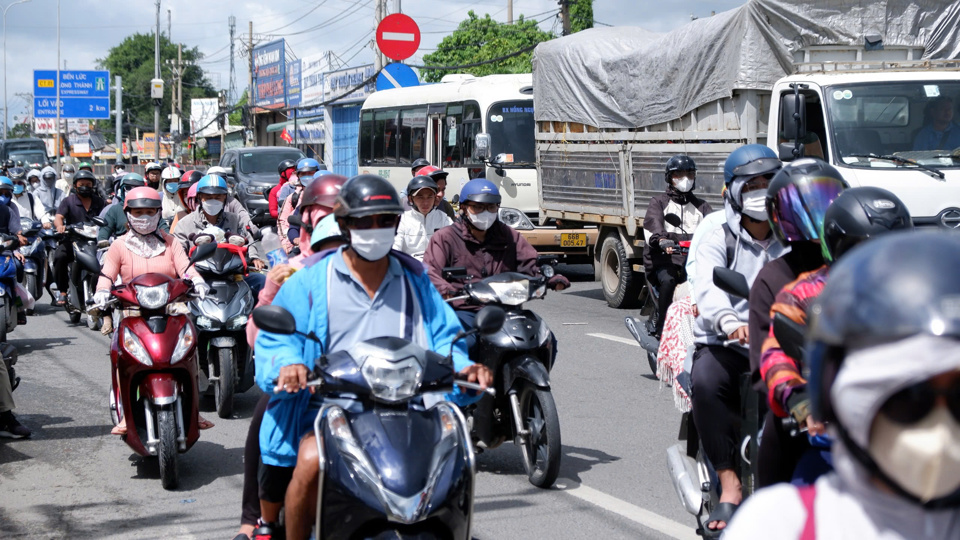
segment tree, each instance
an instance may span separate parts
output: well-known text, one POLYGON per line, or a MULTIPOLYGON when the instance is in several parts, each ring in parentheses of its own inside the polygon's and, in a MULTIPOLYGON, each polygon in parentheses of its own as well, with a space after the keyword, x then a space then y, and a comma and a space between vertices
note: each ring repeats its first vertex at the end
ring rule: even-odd
MULTIPOLYGON (((541 42, 553 39, 554 35, 539 28, 536 21, 525 20, 522 15, 514 24, 500 23, 492 19, 488 13, 482 19, 471 10, 455 31, 443 39, 434 53, 424 56, 424 65, 429 66, 461 66, 494 60, 532 47, 541 42)), ((467 72, 475 76, 494 74, 527 73, 531 72, 532 49, 521 54, 495 62, 460 70, 433 69, 425 71, 424 79, 429 82, 439 82, 443 76, 450 73, 467 72)))
POLYGON ((24 138, 33 137, 32 128, 29 123, 19 123, 14 125, 9 129, 8 138, 12 139, 19 138, 24 138))
POLYGON ((592 0, 570 0, 569 15, 570 13, 571 32, 574 33, 594 27, 594 22, 592 0))
MULTIPOLYGON (((243 109, 238 109, 228 115, 229 123, 232 126, 243 126, 243 109)), ((247 104, 248 98, 247 89, 244 90, 240 97, 234 105, 234 107, 241 107, 247 104)))
MULTIPOLYGON (((143 131, 153 131, 153 102, 150 96, 150 82, 154 77, 155 38, 153 34, 136 33, 127 37, 118 45, 110 49, 106 57, 97 60, 98 68, 110 70, 112 76, 118 75, 122 76, 124 110, 129 113, 129 123, 143 131)), ((200 67, 188 64, 183 71, 183 108, 181 116, 185 130, 189 125, 190 98, 216 97, 216 92, 200 67)), ((169 131, 172 84, 172 71, 166 60, 177 60, 177 46, 161 34, 160 47, 161 77, 164 81, 164 99, 161 107, 160 126, 161 131, 169 131)), ((204 57, 198 49, 183 46, 182 57, 185 63, 195 63, 204 57)), ((112 141, 113 131, 105 120, 99 126, 112 141)))

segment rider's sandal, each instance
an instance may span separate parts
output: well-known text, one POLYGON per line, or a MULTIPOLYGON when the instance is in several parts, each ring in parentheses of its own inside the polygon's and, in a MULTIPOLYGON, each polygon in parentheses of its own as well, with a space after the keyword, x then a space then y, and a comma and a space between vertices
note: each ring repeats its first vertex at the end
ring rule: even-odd
POLYGON ((198 429, 203 430, 209 429, 214 427, 216 425, 215 424, 201 417, 198 421, 198 429))
POLYGON ((111 435, 126 435, 127 431, 126 427, 118 424, 118 425, 114 426, 111 431, 111 435))
POLYGON ((108 335, 112 332, 113 328, 112 317, 108 315, 102 317, 101 322, 101 328, 100 330, 102 335, 108 335))
POLYGON ((61 293, 56 300, 55 306, 62 307, 66 305, 67 301, 67 295, 63 293, 61 293))
POLYGON ((727 502, 723 502, 718 504, 711 514, 703 521, 703 538, 719 538, 725 529, 713 529, 709 528, 708 524, 715 521, 725 523, 728 528, 734 514, 738 511, 739 505, 727 502))

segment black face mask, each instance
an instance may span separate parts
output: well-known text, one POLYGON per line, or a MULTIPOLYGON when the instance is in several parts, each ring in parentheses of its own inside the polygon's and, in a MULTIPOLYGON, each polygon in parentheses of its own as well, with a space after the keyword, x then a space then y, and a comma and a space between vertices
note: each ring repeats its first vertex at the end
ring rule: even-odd
POLYGON ((77 193, 80 197, 91 197, 94 192, 94 188, 91 186, 79 186, 75 188, 77 193))

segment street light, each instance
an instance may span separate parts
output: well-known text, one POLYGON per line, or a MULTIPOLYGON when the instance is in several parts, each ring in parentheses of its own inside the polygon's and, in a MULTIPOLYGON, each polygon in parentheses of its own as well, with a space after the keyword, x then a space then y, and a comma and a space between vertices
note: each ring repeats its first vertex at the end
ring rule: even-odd
POLYGON ((7 84, 6 61, 6 14, 9 9, 15 5, 31 1, 29 0, 18 0, 6 6, 3 10, 3 65, 4 87, 4 108, 3 138, 6 138, 8 134, 8 129, 7 84))

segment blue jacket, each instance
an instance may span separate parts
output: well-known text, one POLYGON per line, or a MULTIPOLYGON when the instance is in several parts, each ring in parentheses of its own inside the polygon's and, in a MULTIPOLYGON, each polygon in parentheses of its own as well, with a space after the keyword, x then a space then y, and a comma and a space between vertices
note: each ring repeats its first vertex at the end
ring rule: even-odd
MULTIPOLYGON (((310 393, 305 391, 292 394, 285 392, 273 394, 274 384, 282 367, 301 363, 312 370, 316 359, 328 352, 326 348, 328 329, 327 273, 331 266, 333 251, 316 254, 304 261, 304 268, 294 273, 280 289, 272 303, 291 312, 297 322, 297 330, 304 333, 314 332, 321 344, 297 335, 283 335, 260 331, 255 344, 256 380, 262 390, 272 396, 265 412, 259 435, 262 462, 269 465, 291 467, 295 465, 300 437, 311 430, 315 414, 310 414, 310 393)), ((390 255, 401 262, 405 276, 415 292, 418 300, 430 349, 439 352, 447 352, 455 336, 463 328, 453 310, 442 298, 430 282, 423 264, 409 256, 393 250, 390 255)), ((458 371, 470 365, 465 340, 455 343, 453 354, 454 369, 458 371)), ((472 400, 457 390, 453 393, 461 405, 472 400)))

